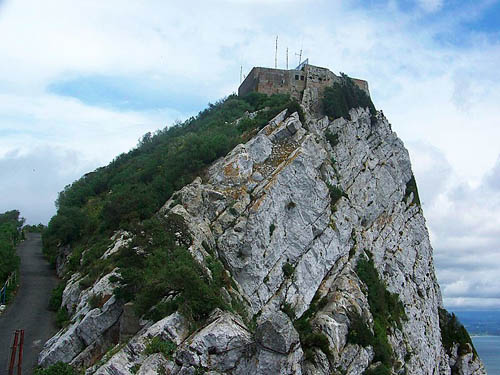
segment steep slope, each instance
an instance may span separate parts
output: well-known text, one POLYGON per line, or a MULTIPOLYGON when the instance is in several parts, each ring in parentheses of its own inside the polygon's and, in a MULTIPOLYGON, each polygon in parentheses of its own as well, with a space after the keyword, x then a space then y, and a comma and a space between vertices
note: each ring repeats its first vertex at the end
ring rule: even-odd
MULTIPOLYGON (((88 276, 74 272, 62 292, 62 304, 71 316, 70 323, 47 343, 39 359, 44 367, 61 360, 86 369, 88 374, 338 374, 484 374, 484 369, 465 331, 442 310, 442 300, 434 272, 431 247, 407 152, 382 113, 360 108, 350 109, 349 118, 330 119, 317 111, 320 102, 315 91, 306 88, 303 101, 304 117, 285 109, 245 143, 240 144, 205 170, 203 175, 173 194, 158 212, 155 224, 135 231, 116 231, 101 260, 118 259, 100 270, 96 282, 84 282, 88 276), (138 271, 130 264, 144 261, 148 282, 132 290, 138 271), (153 320, 135 318, 134 310, 153 320), (191 276, 190 269, 196 269, 202 279, 191 276), (193 258, 184 259, 185 248, 193 258), (141 298, 131 297, 134 290, 141 298)), ((239 126, 240 120, 226 126, 239 126)))

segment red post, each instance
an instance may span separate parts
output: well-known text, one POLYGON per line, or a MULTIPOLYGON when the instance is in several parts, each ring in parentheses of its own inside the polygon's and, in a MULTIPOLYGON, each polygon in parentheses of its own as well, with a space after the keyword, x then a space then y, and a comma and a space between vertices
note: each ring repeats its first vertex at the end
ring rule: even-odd
POLYGON ((22 366, 23 354, 24 336, 24 330, 20 330, 20 334, 19 351, 18 364, 18 368, 17 375, 21 375, 22 373, 22 366))
POLYGON ((17 346, 19 332, 17 329, 15 332, 14 340, 12 348, 10 361, 9 366, 9 370, 8 375, 13 375, 14 371, 14 367, 15 363, 17 346))

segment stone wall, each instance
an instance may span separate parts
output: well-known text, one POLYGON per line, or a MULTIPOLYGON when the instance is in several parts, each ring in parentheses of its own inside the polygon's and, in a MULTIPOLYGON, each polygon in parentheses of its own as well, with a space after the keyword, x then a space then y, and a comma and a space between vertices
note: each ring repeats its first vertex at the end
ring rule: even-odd
POLYGON ((270 95, 275 94, 290 94, 298 100, 300 100, 302 91, 306 88, 306 77, 305 72, 298 70, 288 70, 254 67, 240 86, 238 91, 238 95, 242 96, 254 91, 270 95))
MULTIPOLYGON (((298 100, 302 100, 302 94, 305 88, 309 88, 316 89, 321 97, 325 88, 333 85, 333 83, 340 81, 340 77, 336 75, 328 69, 307 64, 302 66, 301 70, 292 69, 288 70, 257 67, 253 68, 238 89, 238 95, 242 96, 254 91, 270 95, 280 93, 285 94, 289 94, 298 100)), ((365 80, 353 79, 354 83, 369 95, 368 84, 365 80)))

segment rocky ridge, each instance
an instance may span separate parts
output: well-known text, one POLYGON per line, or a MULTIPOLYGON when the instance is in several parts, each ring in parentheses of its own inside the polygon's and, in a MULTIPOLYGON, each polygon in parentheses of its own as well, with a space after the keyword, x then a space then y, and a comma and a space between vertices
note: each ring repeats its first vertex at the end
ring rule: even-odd
MULTIPOLYGON (((220 260, 232 282, 222 290, 223 298, 230 304, 236 301, 243 307, 239 313, 217 310, 193 333, 182 315, 177 312, 157 322, 135 320, 112 294, 115 270, 84 290, 79 282, 84 275, 74 274, 63 292, 63 304, 71 315, 71 323, 45 344, 39 360, 42 367, 61 361, 87 369, 87 374, 333 374, 359 374, 377 370, 377 348, 348 341, 354 318, 359 315, 372 333, 378 328, 368 298, 369 287, 359 277, 356 266, 360 259, 371 259, 388 292, 397 295, 404 309, 405 320, 388 328, 387 339, 392 352, 390 374, 485 374, 484 367, 472 349, 459 353, 457 348, 443 348, 438 311, 442 301, 433 266, 432 251, 423 213, 409 184, 413 177, 408 152, 380 111, 374 120, 368 110, 360 108, 350 110, 350 119, 329 119, 316 112, 318 100, 313 90, 307 88, 302 102, 306 120, 302 123, 297 112, 288 116, 284 110, 245 144, 241 144, 211 166, 204 179, 198 178, 175 194, 159 211, 161 216, 179 215, 189 230, 191 240, 189 250, 210 276, 207 260, 211 255, 220 260), (147 345, 154 336, 176 345, 169 355, 148 352, 147 345), (311 331, 306 338, 299 325, 305 316, 311 331), (130 324, 136 328, 130 339, 121 334, 130 324), (103 303, 95 307, 89 300, 99 294, 103 303), (109 352, 107 347, 120 341, 109 352)), ((107 254, 115 253, 128 244, 126 232, 118 232, 107 254)))

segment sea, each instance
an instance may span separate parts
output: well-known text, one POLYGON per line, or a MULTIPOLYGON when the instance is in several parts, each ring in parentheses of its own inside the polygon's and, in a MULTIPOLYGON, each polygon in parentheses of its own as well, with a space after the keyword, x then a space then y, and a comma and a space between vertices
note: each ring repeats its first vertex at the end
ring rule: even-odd
POLYGON ((500 375, 500 336, 472 336, 471 338, 473 342, 475 348, 479 356, 483 362, 485 366, 488 375, 500 375))

